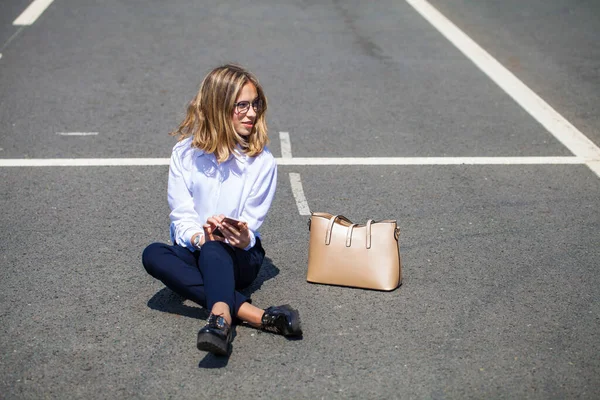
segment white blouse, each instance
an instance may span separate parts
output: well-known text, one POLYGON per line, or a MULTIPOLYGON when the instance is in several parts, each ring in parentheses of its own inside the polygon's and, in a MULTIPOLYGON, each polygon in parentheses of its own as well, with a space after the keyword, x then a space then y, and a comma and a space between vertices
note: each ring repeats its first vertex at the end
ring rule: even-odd
POLYGON ((173 242, 194 251, 194 247, 191 243, 191 237, 198 232, 203 232, 202 226, 211 216, 220 214, 247 222, 250 231, 251 241, 246 250, 254 246, 259 235, 258 231, 269 209, 275 194, 277 175, 277 165, 274 157, 266 147, 257 157, 250 157, 240 152, 235 153, 227 160, 219 164, 214 155, 191 147, 192 138, 190 137, 177 143, 173 148, 170 164, 168 184, 168 200, 171 211, 170 216, 170 235, 173 242))

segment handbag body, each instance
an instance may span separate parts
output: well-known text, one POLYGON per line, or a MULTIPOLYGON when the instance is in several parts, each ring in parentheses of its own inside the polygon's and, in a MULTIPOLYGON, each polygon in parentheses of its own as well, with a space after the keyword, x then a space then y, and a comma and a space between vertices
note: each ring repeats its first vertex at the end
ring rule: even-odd
POLYGON ((310 229, 307 282, 389 291, 396 289, 402 283, 402 268, 398 242, 399 232, 396 220, 388 220, 378 221, 368 220, 366 224, 356 224, 341 215, 334 215, 322 212, 312 212, 309 222, 310 229))

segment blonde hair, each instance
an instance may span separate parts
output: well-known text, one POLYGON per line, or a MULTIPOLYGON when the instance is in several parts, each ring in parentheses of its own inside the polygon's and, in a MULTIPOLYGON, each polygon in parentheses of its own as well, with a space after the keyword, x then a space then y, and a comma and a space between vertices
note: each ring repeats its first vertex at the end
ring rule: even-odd
POLYGON ((244 153, 252 157, 260 154, 268 143, 267 127, 265 115, 267 108, 267 101, 262 87, 254 75, 242 67, 234 64, 226 64, 212 70, 204 79, 197 94, 188 106, 186 117, 170 135, 179 136, 179 141, 192 136, 192 147, 198 148, 207 153, 213 153, 219 163, 228 159, 235 149, 236 145, 240 145, 244 153), (262 107, 257 113, 252 132, 247 138, 241 136, 235 131, 233 123, 233 115, 235 100, 242 89, 249 81, 256 87, 258 98, 262 103, 262 107))

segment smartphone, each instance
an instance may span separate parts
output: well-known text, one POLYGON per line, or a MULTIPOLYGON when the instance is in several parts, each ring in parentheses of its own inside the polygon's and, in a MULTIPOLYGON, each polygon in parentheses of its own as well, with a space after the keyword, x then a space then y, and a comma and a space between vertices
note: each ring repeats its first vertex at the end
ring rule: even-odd
MULTIPOLYGON (((236 228, 241 221, 229 217, 225 217, 223 220, 223 222, 225 222, 230 225, 236 228)), ((218 229, 220 228, 216 228, 213 232, 213 235, 224 237, 223 233, 218 229)), ((243 222, 241 222, 245 225, 247 223, 243 222)))

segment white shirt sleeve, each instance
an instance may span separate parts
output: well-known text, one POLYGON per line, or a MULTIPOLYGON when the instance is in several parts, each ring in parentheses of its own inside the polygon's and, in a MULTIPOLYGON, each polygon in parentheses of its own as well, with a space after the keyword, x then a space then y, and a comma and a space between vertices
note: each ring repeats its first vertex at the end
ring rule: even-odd
POLYGON ((181 146, 176 146, 173 150, 170 163, 168 183, 168 201, 171 211, 170 215, 171 225, 171 236, 172 240, 181 246, 192 250, 194 247, 191 242, 191 238, 195 232, 203 232, 202 224, 198 215, 194 207, 194 202, 188 185, 189 179, 189 172, 185 170, 182 164, 181 146))
POLYGON ((275 160, 269 152, 267 157, 265 153, 265 165, 262 165, 249 195, 244 204, 240 218, 248 223, 251 232, 251 238, 250 245, 245 249, 247 250, 253 247, 256 242, 256 237, 255 233, 262 224, 268 212, 274 197, 276 189, 277 177, 277 165, 275 160))

